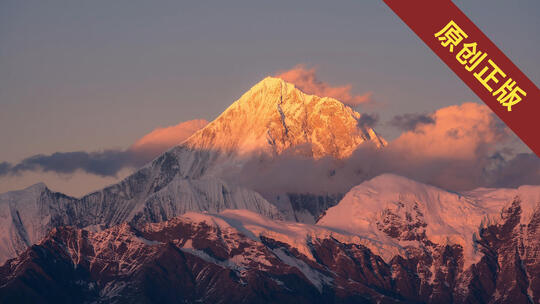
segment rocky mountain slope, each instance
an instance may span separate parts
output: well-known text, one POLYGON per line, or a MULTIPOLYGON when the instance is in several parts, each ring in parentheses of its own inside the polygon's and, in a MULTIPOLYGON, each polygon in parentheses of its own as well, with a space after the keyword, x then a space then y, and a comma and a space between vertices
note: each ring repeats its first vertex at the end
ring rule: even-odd
POLYGON ((434 303, 540 303, 539 277, 540 265, 540 186, 522 186, 516 189, 490 189, 482 188, 463 193, 454 193, 390 174, 386 174, 365 182, 351 190, 337 206, 328 209, 318 224, 379 241, 386 246, 398 246, 406 252, 400 257, 415 261, 415 271, 423 301, 434 303))
POLYGON ((225 209, 248 209, 269 217, 312 222, 325 210, 339 201, 340 193, 327 196, 313 195, 307 193, 277 193, 285 199, 268 201, 259 194, 243 187, 225 182, 222 175, 242 168, 242 164, 250 160, 271 161, 274 156, 284 152, 302 154, 316 159, 325 156, 339 158, 348 156, 357 146, 365 142, 370 142, 382 147, 386 142, 372 130, 358 125, 359 114, 335 99, 304 94, 292 85, 276 78, 268 77, 257 84, 229 107, 222 115, 179 145, 166 152, 121 182, 80 198, 74 198, 50 191, 42 183, 29 188, 0 195, 0 263, 19 254, 28 246, 40 241, 53 227, 68 225, 80 228, 91 226, 110 227, 127 221, 137 223, 164 221, 188 211, 218 212, 225 209))
POLYGON ((500 190, 484 189, 461 195, 453 194, 395 176, 381 176, 354 189, 316 225, 273 220, 247 210, 227 210, 218 214, 188 213, 165 222, 139 226, 123 224, 101 231, 90 231, 66 227, 54 229, 39 245, 35 245, 0 268, 0 302, 39 300, 46 303, 67 303, 75 301, 90 303, 254 303, 509 303, 538 303, 540 299, 540 241, 540 187, 526 187, 500 190), (471 218, 457 217, 451 222, 431 221, 441 208, 471 214, 471 218), (339 223, 330 221, 343 205, 349 206, 356 201, 353 212, 343 216, 339 223), (470 227, 475 233, 457 238, 449 227, 470 227), (367 215, 348 228, 341 225, 354 220, 361 211, 367 215), (381 205, 374 211, 369 199, 377 199, 381 205), (472 244, 474 258, 468 257, 467 241, 472 244), (388 187, 388 192, 376 187, 383 181, 388 187), (368 218, 367 229, 359 223, 368 218))

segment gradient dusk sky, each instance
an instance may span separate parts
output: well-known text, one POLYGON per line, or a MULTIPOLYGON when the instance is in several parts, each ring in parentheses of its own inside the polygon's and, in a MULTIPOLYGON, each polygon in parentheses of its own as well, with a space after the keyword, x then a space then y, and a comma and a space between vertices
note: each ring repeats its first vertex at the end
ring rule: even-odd
MULTIPOLYGON (((372 92, 372 102, 355 107, 359 112, 377 113, 380 118, 379 133, 392 140, 400 133, 385 123, 400 113, 429 113, 446 106, 480 99, 427 48, 381 0, 329 1, 163 1, 116 0, 112 1, 34 1, 2 0, 0 6, 0 162, 16 163, 31 155, 75 151, 95 151, 113 148, 127 148, 144 135, 159 127, 171 126, 192 119, 212 120, 253 85, 265 77, 301 64, 315 68, 320 79, 335 86, 351 84, 354 95, 372 92)), ((483 0, 467 1, 454 1, 514 63, 538 86, 540 82, 540 0, 483 0)), ((0 176, 0 192, 42 181, 56 189, 76 194, 118 180, 79 173, 77 178, 30 173, 15 182, 0 176), (68 190, 81 181, 86 185, 68 190)))

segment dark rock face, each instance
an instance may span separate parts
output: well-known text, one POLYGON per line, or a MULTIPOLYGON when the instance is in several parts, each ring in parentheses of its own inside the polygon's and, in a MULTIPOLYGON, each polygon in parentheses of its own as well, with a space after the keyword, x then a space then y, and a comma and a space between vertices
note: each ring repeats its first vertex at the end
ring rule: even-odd
MULTIPOLYGON (((412 212, 406 211, 402 214, 397 214, 389 209, 384 209, 382 216, 382 220, 377 222, 377 226, 379 230, 384 232, 389 236, 398 240, 419 241, 427 240, 426 237, 425 228, 427 225, 424 221, 422 212, 420 211, 417 203, 412 207, 412 212)), ((404 207, 403 203, 399 202, 400 207, 404 207)))
POLYGON ((501 217, 504 221, 498 225, 493 225, 481 230, 480 235, 479 246, 484 255, 480 262, 472 267, 470 271, 472 278, 469 286, 470 292, 463 300, 467 302, 511 303, 540 303, 540 209, 536 210, 527 224, 520 223, 521 212, 520 201, 516 199, 510 206, 502 211, 501 217))
MULTIPOLYGON (((66 303, 102 301, 108 303, 206 303, 314 303, 322 296, 300 270, 281 261, 264 245, 238 234, 231 234, 221 237, 220 231, 203 223, 195 225, 178 222, 159 231, 138 231, 126 224, 95 234, 68 227, 56 229, 39 245, 33 246, 18 258, 7 262, 0 270, 0 302, 26 303, 66 303), (246 257, 246 262, 241 268, 230 264, 229 259, 238 255, 246 257), (238 246, 230 249, 231 240, 238 246), (137 240, 144 237, 143 243, 137 240), (185 246, 189 240, 190 246, 185 246)), ((331 300, 325 290, 324 296, 331 300)))
MULTIPOLYGON (((338 204, 341 199, 343 198, 343 194, 323 195, 310 194, 306 193, 302 194, 294 193, 288 193, 287 195, 290 202, 293 210, 295 214, 302 212, 306 213, 312 216, 315 223, 323 215, 326 210, 338 204)), ((296 221, 300 221, 297 217, 296 221)))
MULTIPOLYGON (((462 303, 540 303, 540 209, 536 211, 527 223, 522 222, 520 202, 516 200, 502 211, 499 223, 482 228, 476 244, 484 256, 476 263, 464 270, 463 249, 458 245, 438 245, 424 239, 423 246, 406 248, 407 255, 397 256, 386 262, 365 246, 341 241, 331 236, 312 237, 306 240, 310 257, 294 246, 266 235, 257 237, 230 227, 224 228, 201 221, 188 221, 181 217, 157 224, 149 224, 143 227, 124 224, 96 233, 69 227, 56 228, 38 245, 32 246, 17 258, 10 260, 0 268, 0 303, 7 303, 462 303)), ((415 240, 426 236, 421 233, 410 234, 421 230, 422 226, 411 214, 410 225, 397 230, 396 238, 414 235, 415 240)), ((380 229, 394 231, 392 225, 401 222, 388 212, 389 221, 383 220, 380 229)))

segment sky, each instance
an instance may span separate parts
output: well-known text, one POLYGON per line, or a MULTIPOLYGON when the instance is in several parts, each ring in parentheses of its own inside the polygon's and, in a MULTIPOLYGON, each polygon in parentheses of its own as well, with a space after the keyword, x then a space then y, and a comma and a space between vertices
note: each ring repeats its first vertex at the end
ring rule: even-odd
MULTIPOLYGON (((431 113, 441 108, 480 100, 402 22, 382 1, 143 1, 133 0, 97 1, 28 1, 2 0, 0 4, 0 152, 0 162, 17 163, 36 154, 48 155, 57 152, 117 150, 131 153, 136 142, 157 128, 172 126, 195 119, 210 121, 253 85, 265 77, 302 65, 315 70, 319 79, 334 86, 349 86, 353 96, 369 96, 370 102, 358 104, 355 109, 362 113, 377 113, 379 124, 375 129, 387 139, 397 138, 401 132, 388 123, 394 116, 409 113, 431 113)), ((454 1, 504 53, 536 84, 540 84, 540 2, 536 0, 501 1, 487 0, 467 1, 454 1)), ((43 181, 54 189, 77 195, 116 181, 131 171, 123 170, 114 178, 85 173, 65 174, 32 172, 12 177, 0 177, 0 193, 43 181)), ((517 149, 528 150, 516 142, 517 149)))

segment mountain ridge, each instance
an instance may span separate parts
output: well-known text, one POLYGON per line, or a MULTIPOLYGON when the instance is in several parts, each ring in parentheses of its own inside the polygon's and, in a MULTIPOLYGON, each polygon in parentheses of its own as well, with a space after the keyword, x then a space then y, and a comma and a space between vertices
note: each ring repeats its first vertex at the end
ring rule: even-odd
POLYGON ((463 247, 465 267, 481 259, 475 240, 478 236, 478 231, 487 226, 497 224, 501 213, 516 200, 520 202, 521 222, 528 222, 534 213, 540 211, 540 186, 524 186, 514 189, 489 189, 483 188, 463 193, 450 192, 437 187, 425 184, 392 174, 383 174, 355 187, 348 192, 339 204, 328 209, 317 224, 335 228, 352 233, 371 237, 383 241, 389 241, 395 245, 408 246, 416 242, 418 246, 426 239, 437 244, 455 244, 463 247))
MULTIPOLYGON (((248 210, 226 210, 219 213, 205 213, 189 212, 164 222, 134 226, 126 223, 95 232, 67 227, 54 228, 44 240, 0 267, 0 300, 40 299, 48 303, 61 303, 79 300, 105 302, 163 303, 176 302, 180 299, 187 303, 208 302, 233 303, 261 302, 312 303, 316 301, 327 303, 504 303, 511 300, 517 303, 534 303, 540 300, 539 278, 540 266, 536 261, 539 253, 540 208, 536 208, 530 216, 523 217, 524 199, 507 201, 495 222, 480 225, 476 242, 483 257, 469 264, 465 263, 465 253, 461 245, 453 243, 435 244, 424 234, 418 235, 424 246, 398 244, 392 245, 360 235, 350 234, 331 227, 272 220, 248 210)), ((535 187, 536 195, 540 195, 540 187, 535 187)), ((399 241, 401 235, 389 235, 399 241)))
MULTIPOLYGON (((108 227, 127 221, 133 221, 141 224, 147 221, 163 221, 188 211, 205 211, 216 212, 229 208, 246 208, 273 218, 297 218, 313 222, 320 210, 304 212, 301 218, 296 216, 295 204, 289 202, 277 209, 274 202, 270 202, 259 194, 240 185, 231 185, 220 176, 235 170, 251 158, 263 160, 292 149, 299 153, 313 157, 331 156, 338 158, 348 154, 359 145, 369 140, 380 146, 386 142, 372 130, 358 125, 360 114, 335 99, 305 94, 289 83, 277 78, 267 77, 252 87, 212 122, 175 147, 165 152, 120 182, 78 198, 74 198, 48 190, 37 193, 29 188, 27 192, 35 194, 24 205, 11 198, 0 200, 0 229, 5 240, 0 246, 0 261, 15 256, 28 246, 40 240, 49 229, 62 225, 72 225, 79 228, 102 225, 108 227)), ((321 202, 322 209, 337 202, 331 197, 321 202)), ((308 196, 300 198, 305 201, 321 200, 317 197, 308 196)))

